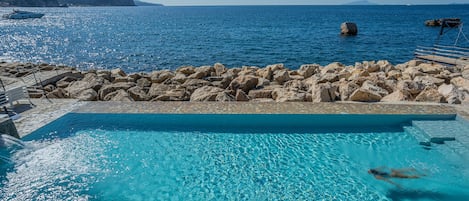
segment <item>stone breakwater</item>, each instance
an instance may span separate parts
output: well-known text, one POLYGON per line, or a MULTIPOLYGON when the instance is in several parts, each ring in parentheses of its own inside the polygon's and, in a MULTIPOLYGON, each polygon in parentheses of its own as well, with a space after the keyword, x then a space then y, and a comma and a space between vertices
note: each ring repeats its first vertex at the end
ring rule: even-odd
MULTIPOLYGON (((263 68, 247 66, 240 68, 227 68, 223 65, 218 63, 211 66, 194 67, 190 66, 181 67, 174 71, 165 70, 127 74, 122 69, 102 70, 76 71, 56 82, 43 86, 48 98, 72 98, 87 101, 246 101, 269 102, 289 102, 293 101, 310 102, 354 101, 363 102, 385 102, 410 101, 459 104, 463 102, 469 102, 469 66, 448 67, 437 64, 429 64, 414 60, 401 64, 393 65, 387 61, 366 61, 349 67, 337 62, 324 66, 313 64, 302 65, 298 70, 290 70, 282 64, 269 65, 263 68)), ((28 68, 23 64, 2 63, 0 67, 3 76, 20 77, 27 74, 28 68)), ((45 64, 30 66, 40 67, 42 71, 68 67, 58 67, 45 64)))

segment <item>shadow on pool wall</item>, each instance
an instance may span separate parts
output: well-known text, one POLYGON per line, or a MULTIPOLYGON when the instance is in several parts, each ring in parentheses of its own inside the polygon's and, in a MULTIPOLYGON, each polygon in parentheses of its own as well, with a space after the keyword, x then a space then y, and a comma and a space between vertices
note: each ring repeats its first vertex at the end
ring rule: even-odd
POLYGON ((411 125, 412 120, 455 120, 456 115, 447 114, 437 115, 394 115, 348 114, 99 114, 77 113, 70 113, 64 116, 26 136, 22 140, 33 140, 51 138, 60 138, 67 137, 76 131, 89 129, 122 130, 161 131, 187 131, 210 132, 253 133, 326 133, 330 132, 353 133, 376 132, 403 132, 403 126, 411 125))
POLYGON ((425 190, 406 190, 392 189, 387 192, 386 197, 387 197, 394 201, 413 200, 437 200, 458 201, 469 200, 469 194, 455 194, 457 195, 444 193, 425 190))

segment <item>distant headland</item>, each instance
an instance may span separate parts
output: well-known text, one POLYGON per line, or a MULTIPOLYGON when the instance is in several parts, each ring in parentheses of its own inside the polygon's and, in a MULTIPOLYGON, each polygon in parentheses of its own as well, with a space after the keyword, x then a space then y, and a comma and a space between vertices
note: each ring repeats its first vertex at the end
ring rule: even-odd
POLYGON ((69 6, 164 6, 161 4, 156 4, 139 1, 129 0, 3 0, 0 2, 0 6, 5 7, 48 7, 69 6))

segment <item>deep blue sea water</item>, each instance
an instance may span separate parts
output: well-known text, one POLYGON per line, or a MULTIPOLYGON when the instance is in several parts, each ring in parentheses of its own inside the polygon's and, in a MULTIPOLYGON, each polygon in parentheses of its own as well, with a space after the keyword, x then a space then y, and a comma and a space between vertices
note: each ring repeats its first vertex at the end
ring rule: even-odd
MULTIPOLYGON (((120 67, 127 71, 150 71, 160 69, 174 69, 183 65, 202 66, 220 62, 229 67, 237 67, 248 65, 263 67, 275 63, 283 63, 288 67, 294 69, 305 63, 317 63, 324 65, 336 61, 349 64, 366 60, 388 60, 395 64, 403 62, 413 58, 413 51, 417 45, 433 45, 436 41, 439 29, 424 26, 424 20, 448 17, 459 17, 464 21, 469 20, 469 5, 450 5, 446 6, 255 6, 201 7, 99 7, 71 8, 26 8, 29 10, 42 12, 46 14, 42 19, 14 20, 0 20, 0 59, 5 61, 40 62, 69 65, 84 68, 113 68, 120 67), (341 22, 350 21, 357 23, 359 30, 359 35, 355 37, 343 37, 339 35, 341 22)), ((443 37, 441 44, 454 44, 457 32, 453 31, 443 37)), ((2 14, 10 12, 12 8, 0 8, 2 14)), ((468 42, 462 42, 461 46, 469 46, 468 42)), ((469 36, 469 30, 464 33, 469 36)))

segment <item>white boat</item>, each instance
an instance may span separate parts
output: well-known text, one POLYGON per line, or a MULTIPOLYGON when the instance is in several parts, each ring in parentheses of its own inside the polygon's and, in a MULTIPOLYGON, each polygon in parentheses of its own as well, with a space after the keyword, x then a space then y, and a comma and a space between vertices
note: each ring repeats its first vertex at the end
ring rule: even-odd
POLYGON ((7 14, 3 15, 3 18, 10 19, 21 19, 36 18, 40 18, 44 16, 44 14, 40 13, 31 12, 27 11, 23 11, 14 9, 12 13, 7 14))

